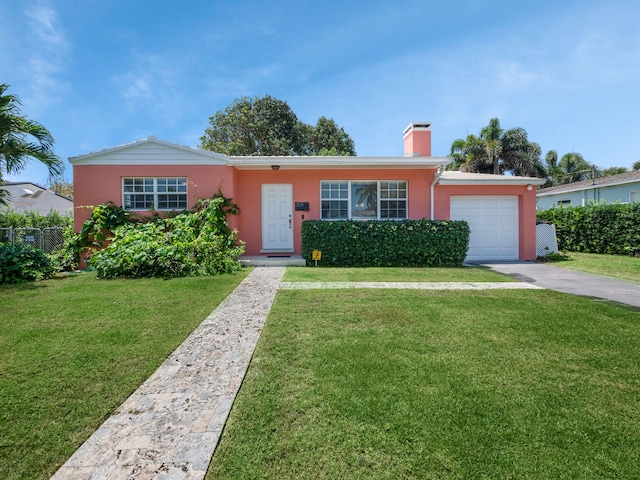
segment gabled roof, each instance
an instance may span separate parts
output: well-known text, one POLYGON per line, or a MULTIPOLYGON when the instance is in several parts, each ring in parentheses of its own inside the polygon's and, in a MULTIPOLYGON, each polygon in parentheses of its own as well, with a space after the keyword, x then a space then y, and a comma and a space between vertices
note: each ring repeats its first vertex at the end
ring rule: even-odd
POLYGON ((592 188, 605 187, 640 182, 640 170, 637 170, 615 175, 600 177, 593 179, 545 188, 538 191, 537 195, 542 196, 577 191, 592 189, 592 188))
POLYGON ((176 163, 176 158, 180 157, 184 163, 209 164, 226 164, 228 158, 224 155, 209 151, 161 140, 154 136, 132 142, 69 158, 69 162, 74 165, 123 164, 150 163, 151 161, 155 164, 176 163), (160 157, 154 156, 153 147, 165 147, 165 150, 174 151, 176 155, 172 157, 160 157), (148 150, 148 155, 139 155, 135 156, 129 155, 135 151, 141 152, 148 150))
POLYGON ((528 177, 474 173, 455 171, 444 171, 440 176, 438 183, 442 185, 540 185, 545 183, 546 179, 534 177, 528 177))
POLYGON ((0 182, 0 186, 12 186, 29 185, 33 187, 38 188, 43 190, 47 190, 46 188, 32 182, 17 182, 3 181, 5 182, 0 182))
POLYGON ((21 186, 26 187, 33 187, 31 188, 23 188, 24 193, 30 196, 37 197, 43 192, 47 192, 63 199, 73 202, 72 198, 66 196, 48 189, 37 184, 32 182, 10 182, 6 181, 4 182, 0 182, 0 187, 11 186, 17 187, 21 186))
POLYGON ((343 156, 229 156, 193 147, 184 146, 161 140, 153 136, 141 140, 69 158, 70 163, 74 165, 123 165, 196 164, 225 165, 248 170, 267 170, 276 167, 286 169, 316 169, 329 168, 334 169, 357 168, 427 168, 432 169, 450 164, 453 158, 447 157, 373 157, 343 156), (174 154, 166 154, 167 150, 174 154))

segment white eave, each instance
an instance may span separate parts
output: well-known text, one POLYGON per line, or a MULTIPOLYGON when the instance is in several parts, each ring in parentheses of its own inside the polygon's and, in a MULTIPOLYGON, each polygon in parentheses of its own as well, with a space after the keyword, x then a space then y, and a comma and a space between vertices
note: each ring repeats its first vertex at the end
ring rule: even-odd
POLYGON ((545 183, 546 179, 534 177, 529 177, 473 173, 454 171, 444 171, 437 182, 442 185, 541 185, 545 183))
POLYGON ((452 163, 452 157, 370 157, 348 156, 304 156, 300 157, 292 156, 231 156, 228 164, 240 170, 281 169, 359 169, 363 168, 392 169, 432 169, 452 163))

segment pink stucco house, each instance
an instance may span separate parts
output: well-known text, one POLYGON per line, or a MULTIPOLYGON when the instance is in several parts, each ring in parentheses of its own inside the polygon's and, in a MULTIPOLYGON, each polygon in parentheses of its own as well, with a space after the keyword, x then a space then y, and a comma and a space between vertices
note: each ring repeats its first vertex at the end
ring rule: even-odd
POLYGON ((238 230, 240 239, 246 242, 246 255, 301 254, 301 223, 306 219, 440 219, 462 219, 469 222, 471 229, 470 246, 466 261, 513 260, 531 260, 536 258, 536 188, 544 179, 444 171, 452 158, 431 156, 431 123, 412 123, 404 130, 404 157, 293 157, 229 156, 163 141, 154 137, 70 158, 74 174, 75 213, 74 218, 76 232, 90 215, 92 206, 111 201, 133 211, 143 213, 152 210, 180 210, 192 207, 198 198, 210 197, 220 190, 240 207, 240 214, 229 218, 231 227, 238 230))

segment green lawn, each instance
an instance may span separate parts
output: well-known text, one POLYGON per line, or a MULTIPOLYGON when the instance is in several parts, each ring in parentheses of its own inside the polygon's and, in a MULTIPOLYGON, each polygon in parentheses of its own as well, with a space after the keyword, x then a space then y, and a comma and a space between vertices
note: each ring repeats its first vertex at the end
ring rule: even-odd
POLYGON ((369 479, 490 478, 565 479, 586 478, 637 478, 640 461, 640 317, 635 312, 552 291, 473 291, 297 290, 279 292, 211 466, 208 478, 323 479, 348 478, 369 479))
MULTIPOLYGON (((640 316, 624 309, 550 291, 287 290, 279 292, 211 466, 208 478, 635 478, 640 457, 640 316)), ((48 478, 244 277, 246 271, 238 275, 203 278, 98 281, 93 274, 75 275, 29 285, 0 287, 0 479, 48 478)), ((289 269, 284 280, 293 281, 468 281, 512 280, 484 269, 289 269)))
POLYGON ((284 277, 284 281, 299 282, 425 282, 510 282, 514 281, 511 277, 497 273, 486 267, 434 268, 326 268, 304 267, 288 267, 284 277))
POLYGON ((604 275, 640 282, 640 257, 592 254, 588 253, 566 252, 566 255, 571 259, 568 261, 552 262, 554 266, 604 275))
POLYGON ((160 364, 245 276, 244 272, 239 274, 197 278, 128 280, 97 280, 94 274, 79 274, 21 286, 0 286, 0 479, 48 479, 76 449, 160 364))

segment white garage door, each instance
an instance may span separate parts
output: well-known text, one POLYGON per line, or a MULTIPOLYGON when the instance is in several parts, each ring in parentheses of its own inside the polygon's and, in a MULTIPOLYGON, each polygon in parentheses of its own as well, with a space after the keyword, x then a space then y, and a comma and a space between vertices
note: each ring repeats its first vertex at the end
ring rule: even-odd
POLYGON ((468 222, 470 227, 470 243, 466 261, 509 260, 515 260, 519 259, 518 210, 518 198, 514 196, 451 196, 450 216, 451 220, 464 220, 468 222))

